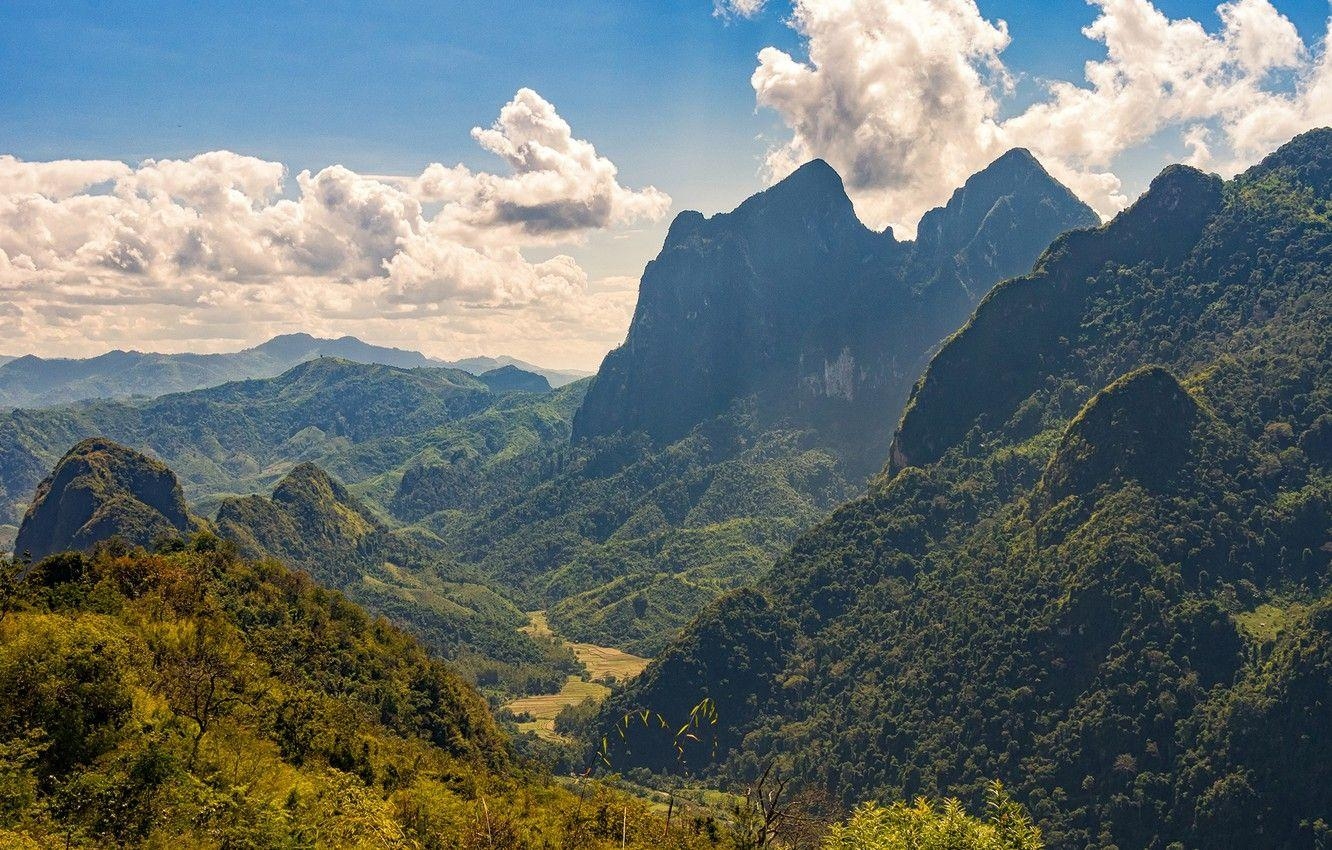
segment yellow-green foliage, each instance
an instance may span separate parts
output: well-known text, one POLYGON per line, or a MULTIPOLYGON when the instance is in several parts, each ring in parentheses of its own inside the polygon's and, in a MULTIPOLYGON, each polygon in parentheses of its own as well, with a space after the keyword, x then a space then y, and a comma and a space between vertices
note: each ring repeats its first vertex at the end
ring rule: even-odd
POLYGON ((969 815, 957 799, 949 799, 937 804, 922 798, 909 805, 899 802, 886 806, 867 804, 860 807, 846 823, 833 826, 824 840, 823 850, 1041 850, 1044 846, 1038 829, 1034 827, 1025 810, 1010 799, 999 784, 995 783, 988 791, 985 816, 979 817, 969 815))
POLYGON ((675 828, 669 838, 646 804, 587 782, 574 788, 516 764, 479 695, 405 634, 277 563, 243 561, 208 534, 172 551, 156 554, 109 545, 88 554, 67 553, 45 560, 13 587, 14 566, 7 566, 0 632, 0 848, 33 846, 182 848, 207 847, 581 848, 706 846, 702 827, 675 828))

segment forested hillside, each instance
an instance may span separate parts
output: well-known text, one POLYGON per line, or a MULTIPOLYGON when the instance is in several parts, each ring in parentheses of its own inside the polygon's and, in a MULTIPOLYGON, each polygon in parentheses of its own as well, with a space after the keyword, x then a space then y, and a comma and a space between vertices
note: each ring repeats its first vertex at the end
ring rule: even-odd
POLYGON ((557 691, 568 675, 582 670, 569 648, 520 632, 528 618, 513 603, 441 551, 441 542, 425 531, 389 528, 341 485, 313 464, 303 463, 286 476, 268 498, 257 495, 223 500, 216 518, 216 530, 246 557, 270 557, 309 573, 318 583, 341 590, 357 603, 386 616, 419 638, 431 651, 447 659, 473 682, 498 697, 557 691))
POLYGON ((539 460, 526 461, 526 452, 546 442, 567 439, 569 418, 582 393, 578 386, 552 393, 512 392, 512 372, 495 378, 504 384, 496 390, 465 372, 442 369, 407 369, 326 358, 306 362, 275 378, 247 381, 140 402, 97 401, 39 410, 14 410, 0 415, 0 489, 11 523, 19 518, 40 478, 71 444, 87 437, 104 436, 163 459, 180 475, 188 497, 209 514, 219 496, 265 491, 299 462, 312 461, 388 504, 404 476, 448 463, 456 478, 473 479, 496 464, 505 469, 490 476, 483 488, 514 488, 524 475, 539 473, 539 460))
POLYGON ((277 563, 242 561, 215 537, 203 532, 152 554, 114 544, 44 559, 18 583, 7 564, 0 619, 0 828, 0 847, 371 847, 380 848, 725 847, 721 826, 678 823, 668 839, 663 824, 642 802, 596 787, 570 788, 516 763, 480 696, 401 631, 277 563))
POLYGON ((1332 130, 1307 133, 1229 183, 1186 167, 1170 167, 1138 202, 1101 230, 1070 233, 1056 241, 1030 274, 998 286, 935 358, 913 395, 894 442, 892 463, 864 497, 841 508, 795 545, 753 590, 721 599, 602 714, 615 763, 748 776, 775 757, 809 783, 847 799, 956 792, 977 800, 987 779, 1002 778, 1029 805, 1052 846, 1311 848, 1328 841, 1332 756, 1325 731, 1332 723, 1332 335, 1332 130), (678 724, 704 696, 715 701, 718 732, 681 754, 670 741, 623 722, 627 711, 648 707, 678 724))

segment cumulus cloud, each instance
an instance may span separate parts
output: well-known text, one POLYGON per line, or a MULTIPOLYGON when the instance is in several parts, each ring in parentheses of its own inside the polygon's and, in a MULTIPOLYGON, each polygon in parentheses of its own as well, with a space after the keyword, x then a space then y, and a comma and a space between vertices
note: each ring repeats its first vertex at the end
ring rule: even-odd
MULTIPOLYGON (((493 126, 472 131, 477 143, 507 163, 509 174, 494 174, 434 163, 412 178, 362 175, 338 165, 289 177, 283 164, 221 150, 182 160, 148 160, 136 166, 104 161, 23 162, 11 156, 0 157, 0 301, 10 333, 32 343, 115 337, 149 347, 176 330, 210 327, 215 336, 261 323, 279 329, 294 325, 313 330, 341 321, 411 323, 466 312, 469 321, 455 324, 461 333, 487 325, 494 331, 564 325, 573 313, 586 318, 585 346, 601 350, 623 330, 624 299, 601 292, 573 259, 562 254, 531 261, 524 253, 582 241, 588 233, 663 216, 671 199, 654 188, 628 189, 619 182, 617 169, 535 92, 524 88, 502 110, 493 126)), ((479 342, 487 350, 506 343, 500 339, 479 342)))
POLYGON ((1168 18, 1148 0, 1090 0, 1099 13, 1083 35, 1104 45, 1106 58, 1086 64, 1083 81, 1049 81, 1041 98, 1016 114, 1004 116, 1003 107, 1014 81, 1000 56, 1011 40, 1004 22, 985 19, 973 0, 796 0, 790 24, 805 40, 809 57, 801 60, 773 47, 762 50, 752 81, 758 104, 775 110, 792 131, 791 139, 768 152, 767 168, 774 180, 812 156, 824 157, 842 172, 862 214, 872 225, 891 225, 909 236, 923 211, 944 201, 960 181, 1012 146, 1028 146, 1060 178, 1107 216, 1127 203, 1114 167, 1117 157, 1170 129, 1179 130, 1180 143, 1194 163, 1232 172, 1298 131, 1332 120, 1332 68, 1325 43, 1315 59, 1290 22, 1267 0, 1232 0, 1217 7, 1220 28, 1211 34, 1196 20, 1168 18))

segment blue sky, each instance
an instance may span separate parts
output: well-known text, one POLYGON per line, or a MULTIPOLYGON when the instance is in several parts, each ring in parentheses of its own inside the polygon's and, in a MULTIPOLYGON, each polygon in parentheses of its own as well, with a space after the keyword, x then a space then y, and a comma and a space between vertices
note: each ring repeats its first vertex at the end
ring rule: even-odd
MULTIPOLYGON (((790 116, 757 106, 751 80, 759 50, 773 45, 803 60, 807 41, 786 22, 791 6, 774 0, 754 19, 714 16, 712 0, 515 2, 467 0, 423 3, 282 3, 8 2, 0 7, 0 152, 23 160, 184 158, 219 148, 286 164, 292 174, 337 163, 362 174, 417 174, 431 161, 502 173, 503 166, 468 135, 473 126, 488 126, 521 86, 537 90, 571 126, 619 168, 619 181, 630 188, 652 185, 672 196, 672 213, 689 207, 712 213, 732 206, 764 185, 765 154, 791 137, 790 116)), ((1007 22, 1011 42, 1000 56, 1018 85, 1002 106, 1007 115, 1042 97, 1044 79, 1082 80, 1083 62, 1104 57, 1106 47, 1081 35, 1099 12, 1085 3, 1043 0, 979 0, 982 17, 1007 22)), ((572 254, 593 279, 636 274, 657 249, 670 217, 583 234, 560 249, 572 254)), ((1152 174, 1185 151, 1177 136, 1166 134, 1117 155, 1114 168, 1131 198, 1152 174)), ((1312 50, 1326 31, 1327 5, 1321 2, 1273 0, 1312 50)), ((1220 27, 1214 2, 1153 0, 1168 18, 1194 17, 1213 33, 1220 27)))
MULTIPOLYGON (((631 185, 654 182, 688 206, 719 208, 760 187, 758 162, 765 148, 758 135, 780 131, 773 115, 757 114, 749 81, 757 51, 770 44, 800 51, 799 39, 781 21, 786 9, 776 4, 756 19, 723 21, 711 14, 711 0, 563 0, 554 3, 489 0, 366 3, 10 2, 0 5, 1 148, 27 159, 78 157, 135 160, 226 148, 280 160, 296 169, 338 162, 363 171, 411 171, 433 161, 488 164, 467 134, 471 126, 487 124, 518 87, 531 86, 554 103, 579 132, 611 156, 631 185)), ((981 13, 1007 22, 1014 41, 1003 55, 1012 68, 1034 77, 1078 78, 1084 62, 1105 52, 1079 33, 1095 16, 1094 8, 1076 0, 981 0, 981 13)), ((1312 44, 1322 35, 1329 9, 1321 2, 1278 0, 1276 5, 1312 44)), ((1214 1, 1157 0, 1156 6, 1171 17, 1192 17, 1213 30, 1218 24, 1214 1)))

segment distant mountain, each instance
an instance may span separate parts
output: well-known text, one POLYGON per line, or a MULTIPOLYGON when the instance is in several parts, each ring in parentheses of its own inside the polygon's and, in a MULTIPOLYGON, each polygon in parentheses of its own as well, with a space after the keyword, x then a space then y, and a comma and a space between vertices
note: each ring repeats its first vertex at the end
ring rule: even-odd
POLYGON ((544 368, 518 359, 506 356, 492 357, 480 356, 445 362, 437 364, 479 375, 509 366, 545 377, 553 388, 559 388, 591 376, 594 372, 582 370, 560 370, 544 368))
POLYGON ((62 457, 48 477, 42 481, 19 529, 15 549, 17 555, 28 554, 35 561, 60 551, 86 549, 116 534, 138 545, 148 545, 161 536, 180 536, 193 531, 197 523, 189 514, 182 490, 174 474, 162 463, 111 441, 97 437, 80 442, 62 457))
POLYGON ((980 298, 999 280, 1026 271, 1055 236, 1069 229, 1096 226, 1098 218, 1024 150, 1014 150, 969 179, 943 207, 924 216, 916 243, 897 242, 891 232, 873 233, 859 221, 836 171, 816 159, 730 213, 707 218, 695 212, 682 213, 672 224, 660 255, 647 266, 627 341, 606 358, 574 421, 575 439, 639 431, 668 444, 745 397, 756 397, 758 413, 771 422, 785 421, 816 427, 831 446, 865 476, 880 464, 898 413, 933 348, 963 321, 980 298))
MULTIPOLYGON (((441 456, 481 460, 515 446, 532 447, 547 439, 567 439, 569 414, 551 412, 581 397, 578 386, 542 395, 493 391, 477 378, 459 370, 436 368, 407 369, 328 358, 307 361, 274 378, 250 380, 143 401, 88 401, 52 409, 0 411, 0 499, 11 522, 19 516, 40 479, 69 444, 100 434, 160 457, 180 473, 187 495, 207 508, 212 497, 265 490, 303 460, 317 462, 346 480, 385 489, 390 497, 406 469, 424 466, 441 456)), ((518 461, 524 453, 515 447, 508 456, 518 461)), ((475 489, 477 498, 489 490, 475 489)))
POLYGON ((577 373, 544 370, 509 358, 473 358, 453 364, 425 356, 418 352, 372 345, 350 336, 329 340, 300 333, 279 336, 251 349, 225 354, 164 354, 117 350, 88 359, 45 359, 30 355, 0 361, 0 407, 41 407, 94 398, 153 397, 219 385, 230 381, 274 377, 302 363, 322 357, 405 368, 456 368, 476 374, 509 365, 546 376, 553 386, 561 386, 578 379, 577 373))
POLYGON ((750 588, 717 601, 605 710, 602 724, 617 771, 638 766, 740 778, 774 758, 808 785, 843 799, 953 794, 977 801, 996 777, 1028 803, 1051 847, 1314 847, 1321 839, 1332 804, 1332 497, 1332 129, 1304 134, 1231 182, 1181 165, 1166 169, 1137 202, 1104 227, 1059 237, 1030 273, 998 285, 934 357, 901 421, 888 466, 865 496, 842 506, 804 537, 750 588), (676 729, 705 696, 714 703, 719 725, 682 755, 669 740, 638 727, 616 736, 626 712, 651 708, 676 729))
POLYGON ((553 388, 547 378, 539 374, 521 369, 512 365, 502 367, 481 373, 476 377, 494 392, 532 392, 539 393, 548 392, 553 388))

